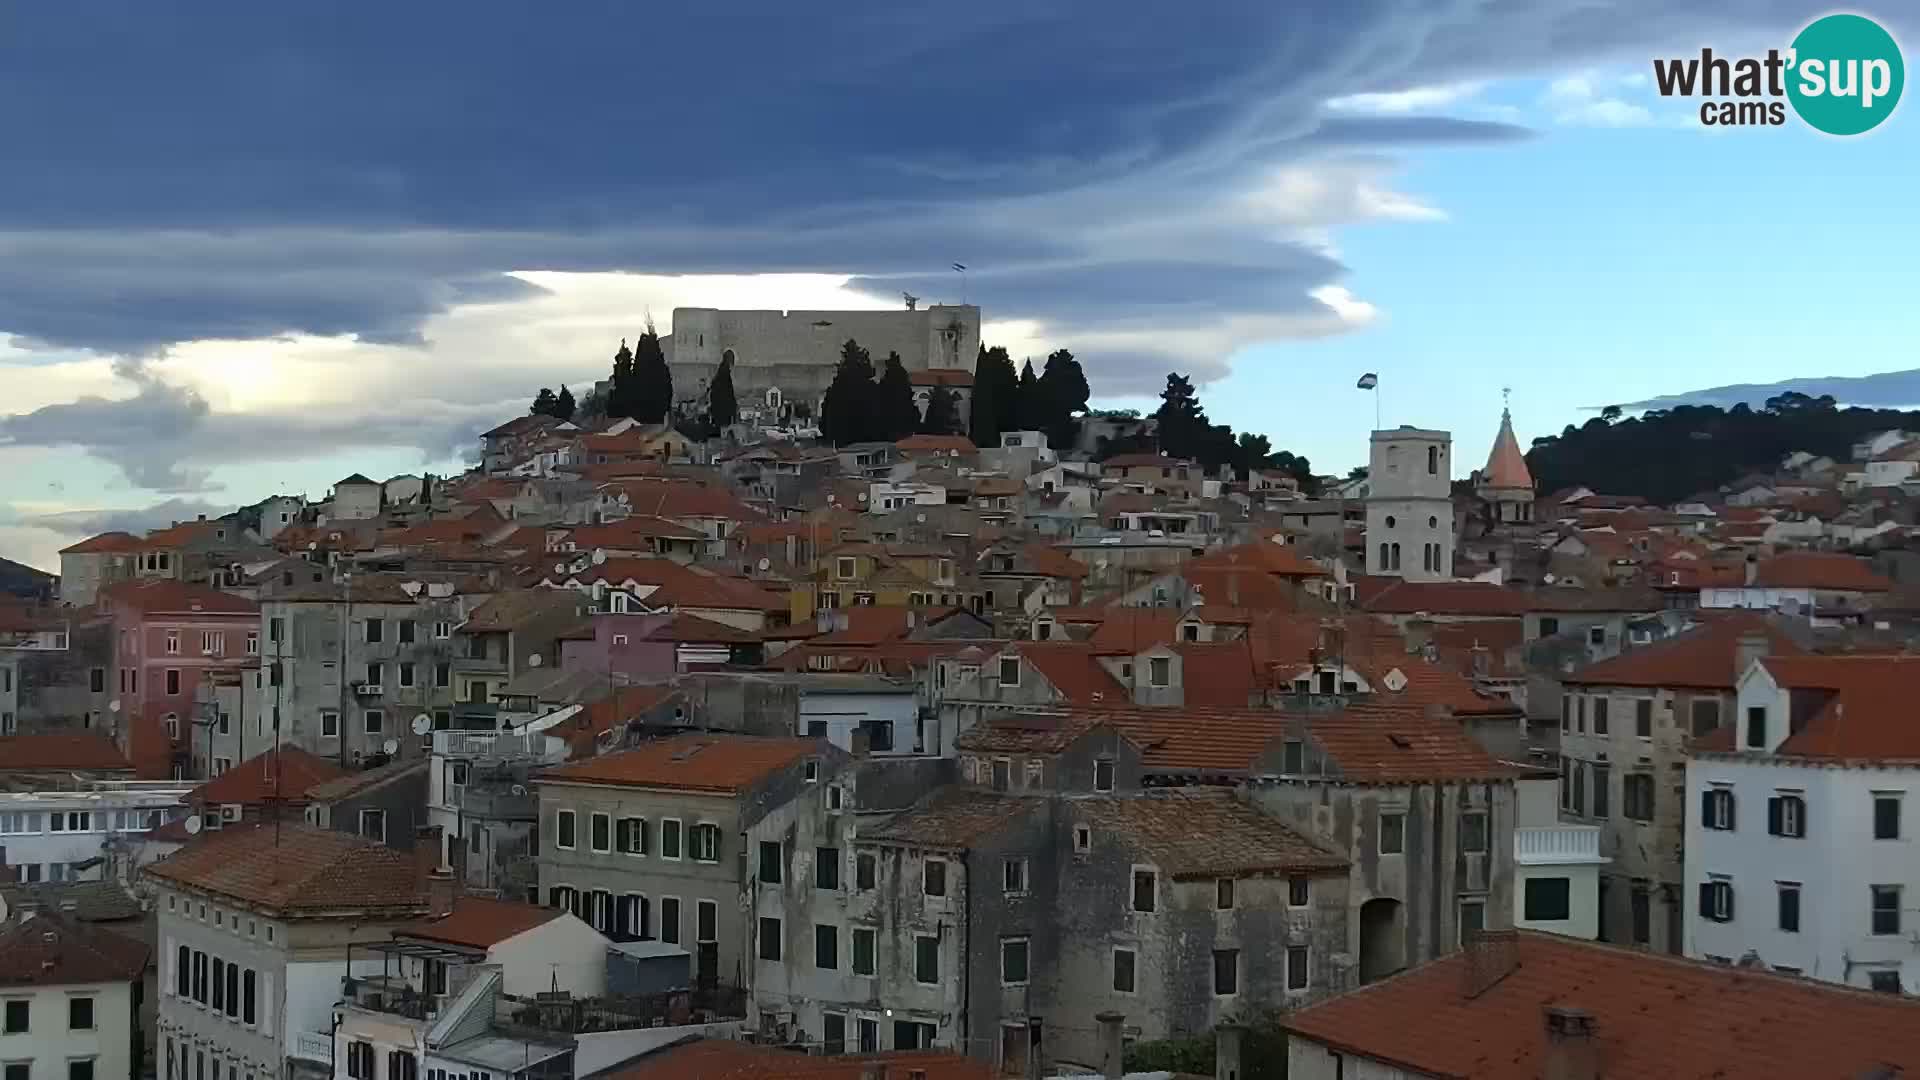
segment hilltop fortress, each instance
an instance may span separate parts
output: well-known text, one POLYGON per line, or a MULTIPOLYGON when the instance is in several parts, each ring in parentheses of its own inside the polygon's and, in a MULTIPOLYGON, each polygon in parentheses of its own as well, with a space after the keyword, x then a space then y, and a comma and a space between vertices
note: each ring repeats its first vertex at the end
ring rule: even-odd
POLYGON ((792 416, 796 407, 816 418, 845 343, 850 337, 869 352, 878 373, 889 352, 897 352, 919 389, 936 382, 970 391, 980 339, 981 309, 972 305, 936 305, 913 309, 842 311, 723 310, 703 308, 675 308, 670 332, 661 342, 672 372, 676 398, 690 406, 702 400, 724 357, 732 355, 734 393, 744 416, 751 410, 767 421, 792 416))

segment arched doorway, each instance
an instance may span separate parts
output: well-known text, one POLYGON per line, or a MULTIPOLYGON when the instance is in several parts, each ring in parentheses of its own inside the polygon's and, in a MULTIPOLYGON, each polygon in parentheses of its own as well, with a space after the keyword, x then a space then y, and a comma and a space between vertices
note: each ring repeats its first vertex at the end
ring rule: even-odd
POLYGON ((1405 940, 1404 905, 1397 899, 1378 897, 1364 902, 1360 911, 1360 982, 1364 985, 1399 971, 1405 966, 1404 947, 1405 940))

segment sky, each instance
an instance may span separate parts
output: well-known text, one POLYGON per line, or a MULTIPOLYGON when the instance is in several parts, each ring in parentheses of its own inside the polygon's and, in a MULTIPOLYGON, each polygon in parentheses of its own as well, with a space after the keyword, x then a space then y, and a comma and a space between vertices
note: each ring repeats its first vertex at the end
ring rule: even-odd
MULTIPOLYGON (((59 547, 104 528, 145 528, 294 490, 322 498, 335 479, 461 468, 480 431, 523 410, 538 388, 603 378, 620 339, 670 322, 673 307, 894 308, 901 292, 983 306, 986 341, 1034 358, 1065 345, 1083 361, 1099 405, 1148 409, 1170 370, 1192 375, 1210 415, 1339 473, 1362 462, 1373 421, 1451 429, 1467 463, 1487 452, 1507 393, 1522 441, 1582 422, 1596 409, 1719 386, 1912 370, 1915 315, 1904 270, 1920 234, 1909 191, 1920 157, 1920 121, 1909 104, 1868 136, 1834 139, 1801 126, 1704 129, 1691 102, 1659 99, 1648 78, 1652 58, 1780 47, 1825 6, 1793 0, 1393 0, 1103 5, 1099 20, 1061 0, 952 5, 846 0, 827 13, 752 0, 719 10, 585 3, 537 8, 481 2, 290 10, 219 0, 178 13, 129 1, 8 7, 0 16, 0 113, 11 165, 0 173, 0 555, 55 569, 59 547), (1378 401, 1353 381, 1377 371, 1378 401)), ((1905 41, 1917 36, 1894 12, 1869 10, 1905 41)))

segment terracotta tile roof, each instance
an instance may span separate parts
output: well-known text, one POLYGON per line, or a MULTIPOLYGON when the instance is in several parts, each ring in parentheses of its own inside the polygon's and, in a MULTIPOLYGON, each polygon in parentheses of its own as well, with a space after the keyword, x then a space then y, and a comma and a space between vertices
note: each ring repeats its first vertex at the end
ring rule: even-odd
POLYGON ((1298 583, 1303 578, 1253 570, 1220 566, 1198 567, 1189 565, 1180 571, 1187 584, 1197 590, 1204 604, 1197 612, 1204 620, 1217 621, 1213 610, 1222 606, 1267 612, 1294 612, 1300 609, 1302 596, 1298 583))
POLYGON ((260 804, 275 796, 288 801, 306 801, 311 788, 349 775, 334 762, 293 746, 267 751, 234 766, 218 777, 199 786, 190 793, 190 800, 202 804, 260 804))
POLYGON ((1494 678, 1524 677, 1526 673, 1525 658, 1521 648, 1524 644, 1525 623, 1519 619, 1490 619, 1465 622, 1434 623, 1425 628, 1428 639, 1434 644, 1438 662, 1463 675, 1471 677, 1477 673, 1474 665, 1476 653, 1485 654, 1487 666, 1483 677, 1494 678))
POLYGON ((958 435, 941 435, 917 434, 895 441, 894 446, 903 453, 924 452, 970 454, 977 452, 978 448, 969 437, 958 435))
POLYGON ((1810 552, 1786 552, 1760 562, 1756 570, 1754 586, 1760 588, 1806 588, 1838 591, 1883 592, 1892 589, 1892 582, 1874 573, 1868 560, 1838 553, 1810 552))
POLYGON ((1358 607, 1379 614, 1417 614, 1499 617, 1520 617, 1529 610, 1530 596, 1522 591, 1484 582, 1459 581, 1441 582, 1416 582, 1381 576, 1359 576, 1353 579, 1358 607))
POLYGON ((1562 681, 1570 685, 1719 690, 1732 691, 1741 672, 1736 667, 1739 641, 1745 634, 1764 634, 1771 655, 1798 656, 1805 651, 1762 613, 1733 613, 1705 619, 1702 624, 1681 634, 1630 649, 1617 656, 1585 667, 1565 676, 1562 681))
MULTIPOLYGON (((305 790, 303 797, 289 794, 287 798, 303 798, 307 801, 328 803, 340 800, 414 773, 425 773, 432 761, 426 757, 393 761, 375 768, 347 772, 333 779, 313 784, 305 790)), ((219 779, 223 780, 235 770, 230 770, 219 779)), ((209 800, 215 802, 232 800, 209 800)))
POLYGON ((573 542, 579 550, 590 551, 594 548, 608 548, 623 549, 639 541, 656 538, 704 540, 706 534, 666 518, 641 513, 615 522, 598 525, 584 525, 564 529, 564 539, 573 542))
POLYGON ((726 519, 744 523, 765 521, 766 515, 749 506, 728 490, 691 482, 642 479, 604 483, 599 488, 604 493, 623 493, 627 495, 632 512, 677 520, 690 517, 726 519))
POLYGON ((481 434, 482 439, 519 437, 532 434, 554 426, 558 421, 556 417, 534 414, 529 414, 516 417, 481 434))
POLYGON ((873 827, 862 825, 860 835, 861 842, 887 842, 944 849, 964 848, 1027 814, 1044 810, 1047 800, 1029 796, 995 792, 949 784, 923 798, 914 806, 873 827))
POLYGON ((689 567, 665 558, 609 558, 603 563, 592 565, 580 573, 546 574, 542 579, 553 586, 571 580, 589 583, 652 585, 657 587, 643 599, 649 606, 698 607, 784 613, 789 607, 786 601, 746 578, 695 567, 689 567))
POLYGON ((974 382, 974 373, 963 369, 922 369, 909 372, 910 385, 972 386, 974 382))
POLYGON ((397 915, 424 913, 426 905, 425 883, 411 855, 357 836, 293 822, 245 822, 202 833, 182 849, 146 867, 145 873, 151 877, 270 909, 292 913, 353 909, 385 911, 397 915))
POLYGON ((437 941, 479 949, 488 949, 515 936, 548 923, 562 915, 560 910, 519 902, 460 895, 455 900, 451 912, 445 916, 394 929, 394 935, 437 941))
POLYGON ((590 599, 578 591, 553 589, 519 589, 494 595, 475 608, 459 628, 464 631, 507 631, 538 618, 570 613, 577 616, 584 615, 590 604, 590 599))
POLYGON ((1238 800, 1230 789, 1195 788, 1158 789, 1129 795, 1100 796, 1071 800, 1071 812, 1088 823, 1123 833, 1152 856, 1159 869, 1179 879, 1345 870, 1348 861, 1323 849, 1275 819, 1238 800))
POLYGON ((760 642, 760 636, 726 624, 688 614, 677 614, 644 635, 644 640, 657 641, 741 644, 760 642))
POLYGON ((1256 569, 1272 575, 1291 578, 1318 577, 1328 576, 1327 570, 1300 553, 1296 547, 1267 541, 1257 541, 1213 550, 1186 562, 1181 569, 1256 569))
POLYGON ((912 1073, 924 1073, 926 1080, 991 1080, 993 1073, 990 1064, 944 1051, 900 1051, 863 1055, 817 1056, 731 1040, 703 1039, 669 1045, 605 1076, 605 1080, 866 1080, 871 1064, 886 1064, 888 1080, 904 1080, 912 1073))
POLYGON ((1088 577, 1090 567, 1062 549, 1039 543, 1021 545, 1019 552, 1034 572, 1053 577, 1076 579, 1088 577))
MULTIPOLYGON (((1808 655, 1766 658, 1762 661, 1768 674, 1797 699, 1804 695, 1814 698, 1819 710, 1776 748, 1779 755, 1872 763, 1920 762, 1920 724, 1913 723, 1908 698, 1920 677, 1920 654, 1894 655, 1808 655)), ((1693 744, 1701 752, 1732 751, 1735 725, 1727 724, 1693 744)))
POLYGON ((0 736, 0 771, 53 770, 122 771, 134 768, 112 740, 103 734, 89 733, 56 733, 0 736))
POLYGON ((612 694, 591 703, 553 733, 566 739, 575 758, 588 758, 597 752, 600 738, 608 732, 659 707, 679 693, 673 686, 661 684, 619 687, 612 694))
POLYGON ((1481 484, 1487 487, 1501 489, 1533 490, 1534 483, 1514 433, 1509 412, 1503 408, 1501 424, 1486 465, 1481 475, 1481 484))
POLYGON ((151 614, 258 614, 258 604, 243 597, 208 587, 170 580, 119 581, 100 590, 113 604, 151 614))
POLYGON ((605 784, 727 794, 736 793, 807 756, 821 753, 826 741, 817 739, 775 738, 710 733, 680 735, 652 741, 643 746, 544 771, 536 778, 542 781, 605 784))
POLYGON ((141 542, 142 549, 150 550, 175 549, 189 543, 209 538, 223 525, 215 521, 191 521, 177 523, 166 528, 151 531, 141 542))
MULTIPOLYGON (((1172 608, 1109 607, 1080 610, 1087 615, 1098 613, 1101 617, 1087 641, 1096 652, 1105 655, 1136 654, 1156 644, 1170 643, 1176 639, 1183 612, 1172 608)), ((1068 621, 1057 614, 1059 621, 1068 621)))
POLYGON ((1106 722, 1097 714, 1086 712, 1053 711, 1035 712, 1022 711, 987 715, 956 737, 956 749, 992 753, 1059 753, 1090 732, 1106 722))
POLYGON ((30 919, 14 922, 0 931, 0 986, 53 986, 107 983, 130 983, 143 977, 151 957, 151 947, 126 935, 91 926, 57 912, 40 911, 30 919))
POLYGON ((129 553, 140 550, 142 546, 141 539, 123 531, 110 531, 89 538, 60 550, 59 555, 74 554, 129 553))
MULTIPOLYGON (((1096 650, 1085 643, 1073 642, 1042 642, 1020 641, 1010 646, 1070 703, 1093 704, 1102 701, 1117 702, 1127 700, 1127 690, 1096 660, 1096 650)), ((983 668, 982 678, 994 674, 983 668)))
POLYGON ((0 883, 0 897, 4 897, 9 911, 19 913, 22 902, 30 902, 43 911, 62 911, 62 904, 73 904, 73 910, 65 912, 67 917, 83 923, 118 922, 143 918, 146 913, 139 898, 117 881, 85 881, 35 884, 0 883))
POLYGON ((1473 998, 1465 995, 1467 954, 1462 951, 1283 1017, 1282 1025, 1292 1034, 1408 1071, 1448 1080, 1535 1080, 1550 1073, 1546 1064, 1545 1007, 1579 1008, 1593 1017, 1604 1076, 1685 1080, 1892 1076, 1875 1070, 1887 1064, 1920 1068, 1920 1006, 1910 998, 1528 931, 1518 931, 1516 968, 1473 998))
POLYGON ((833 617, 836 622, 844 619, 846 626, 809 639, 810 644, 825 646, 869 646, 905 638, 912 629, 917 610, 909 607, 878 605, 859 605, 834 610, 833 617))

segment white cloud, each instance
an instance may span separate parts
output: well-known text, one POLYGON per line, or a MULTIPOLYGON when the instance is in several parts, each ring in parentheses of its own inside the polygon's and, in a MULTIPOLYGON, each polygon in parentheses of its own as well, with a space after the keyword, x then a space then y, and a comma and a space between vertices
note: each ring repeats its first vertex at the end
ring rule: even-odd
POLYGON ((1325 104, 1333 111, 1382 115, 1405 115, 1443 110, 1467 100, 1478 94, 1486 85, 1482 81, 1467 81, 1455 83, 1408 88, 1400 91, 1363 93, 1332 98, 1325 104))
POLYGON ((1557 125, 1565 126, 1606 127, 1618 128, 1650 126, 1657 122, 1653 112, 1645 105, 1629 98, 1647 97, 1649 82, 1644 73, 1584 71, 1560 77, 1549 82, 1540 101, 1557 125))

